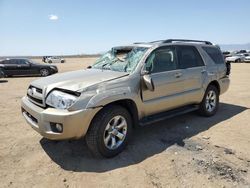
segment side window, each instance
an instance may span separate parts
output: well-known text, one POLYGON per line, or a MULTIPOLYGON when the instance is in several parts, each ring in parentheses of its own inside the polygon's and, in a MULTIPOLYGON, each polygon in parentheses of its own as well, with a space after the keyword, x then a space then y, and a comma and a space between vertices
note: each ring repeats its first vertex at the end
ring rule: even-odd
POLYGON ((9 60, 7 64, 11 64, 14 65, 18 63, 18 60, 14 59, 10 60, 9 60))
POLYGON ((23 65, 28 64, 26 60, 24 60, 20 59, 20 61, 19 59, 17 63, 20 65, 23 65))
POLYGON ((224 59, 222 54, 218 48, 212 47, 202 47, 203 49, 210 57, 214 62, 216 64, 224 64, 224 59))
POLYGON ((8 64, 8 60, 2 60, 4 61, 0 61, 0 64, 8 64))
POLYGON ((2 64, 13 64, 12 61, 13 60, 4 60, 4 61, 0 63, 2 64))
POLYGON ((203 61, 199 53, 195 47, 191 46, 178 46, 177 49, 178 53, 179 67, 181 69, 183 69, 195 67, 204 66, 204 65, 203 61))
POLYGON ((168 71, 175 70, 177 67, 175 51, 175 48, 173 47, 164 47, 157 49, 151 53, 146 62, 146 70, 150 72, 151 73, 155 73, 168 71))

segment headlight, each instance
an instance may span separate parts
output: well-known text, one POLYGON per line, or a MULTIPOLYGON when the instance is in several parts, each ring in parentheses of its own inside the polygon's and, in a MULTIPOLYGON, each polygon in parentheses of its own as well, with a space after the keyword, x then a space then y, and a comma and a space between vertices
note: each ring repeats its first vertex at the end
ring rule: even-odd
POLYGON ((50 66, 51 69, 55 69, 56 71, 57 67, 53 66, 50 66))
POLYGON ((61 91, 55 90, 54 90, 47 96, 46 100, 46 104, 55 108, 62 109, 66 109, 73 105, 77 99, 78 97, 61 91))

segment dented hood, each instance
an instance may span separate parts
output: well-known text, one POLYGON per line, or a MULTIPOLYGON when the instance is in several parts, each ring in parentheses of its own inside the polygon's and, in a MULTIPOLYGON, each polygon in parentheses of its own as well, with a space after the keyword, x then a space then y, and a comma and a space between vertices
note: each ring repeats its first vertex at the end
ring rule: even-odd
POLYGON ((128 73, 124 72, 118 72, 109 70, 91 69, 85 69, 87 70, 82 70, 63 73, 57 74, 43 78, 36 80, 30 84, 41 89, 42 89, 46 88, 48 93, 51 89, 55 88, 59 88, 74 91, 79 91, 83 90, 88 87, 99 83, 119 78, 128 75, 128 73))

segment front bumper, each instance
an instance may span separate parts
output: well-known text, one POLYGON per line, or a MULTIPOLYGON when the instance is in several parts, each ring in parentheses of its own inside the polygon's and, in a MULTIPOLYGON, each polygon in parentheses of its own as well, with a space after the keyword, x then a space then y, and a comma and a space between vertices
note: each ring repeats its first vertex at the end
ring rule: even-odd
POLYGON ((51 74, 53 74, 58 73, 58 69, 52 69, 50 70, 51 74))
POLYGON ((79 138, 85 135, 92 120, 95 115, 102 107, 91 109, 85 109, 71 112, 67 110, 63 110, 59 109, 51 108, 44 109, 36 105, 29 101, 28 97, 23 97, 21 104, 22 109, 22 113, 25 119, 31 126, 35 130, 39 133, 44 137, 52 140, 75 139, 79 138), (63 131, 60 133, 54 131, 52 126, 56 123, 60 123, 63 127, 63 131))

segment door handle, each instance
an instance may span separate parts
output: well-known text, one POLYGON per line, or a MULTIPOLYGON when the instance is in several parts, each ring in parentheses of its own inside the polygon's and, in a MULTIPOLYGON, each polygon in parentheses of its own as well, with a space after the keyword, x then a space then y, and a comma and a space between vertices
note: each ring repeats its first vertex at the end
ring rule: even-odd
POLYGON ((17 65, 17 67, 21 67, 21 65, 17 65))
POLYGON ((180 78, 182 75, 182 73, 178 72, 180 73, 176 73, 175 76, 176 78, 180 78))
POLYGON ((202 70, 201 73, 205 73, 206 71, 207 70, 202 70))

